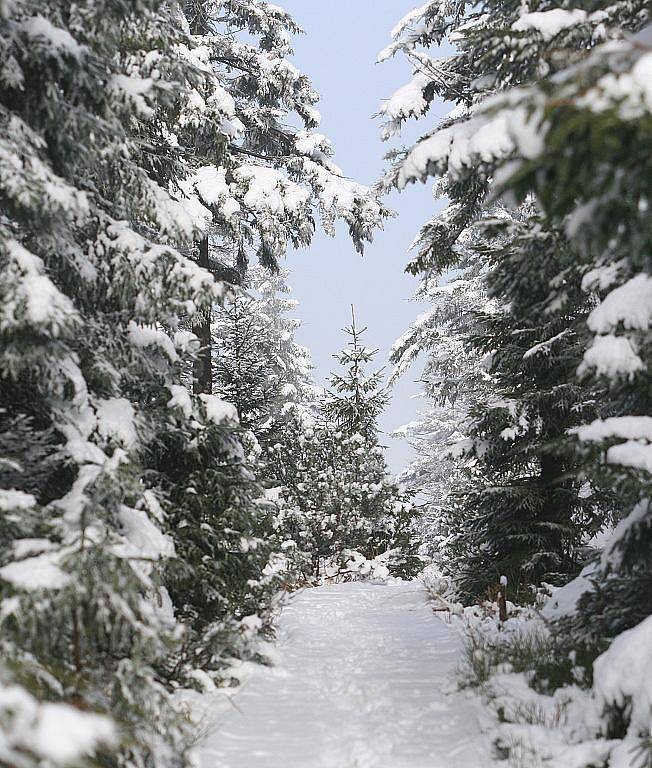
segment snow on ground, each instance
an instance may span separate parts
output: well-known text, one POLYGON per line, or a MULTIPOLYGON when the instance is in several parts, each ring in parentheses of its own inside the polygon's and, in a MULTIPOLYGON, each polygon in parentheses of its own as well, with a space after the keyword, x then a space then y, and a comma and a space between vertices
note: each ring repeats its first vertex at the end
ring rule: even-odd
POLYGON ((460 660, 462 638, 457 629, 432 612, 422 584, 416 581, 387 584, 353 583, 326 586, 302 591, 291 598, 280 619, 276 666, 259 668, 231 701, 233 705, 221 714, 201 751, 201 768, 481 768, 489 764, 489 749, 480 731, 480 702, 455 691, 451 679, 460 660))

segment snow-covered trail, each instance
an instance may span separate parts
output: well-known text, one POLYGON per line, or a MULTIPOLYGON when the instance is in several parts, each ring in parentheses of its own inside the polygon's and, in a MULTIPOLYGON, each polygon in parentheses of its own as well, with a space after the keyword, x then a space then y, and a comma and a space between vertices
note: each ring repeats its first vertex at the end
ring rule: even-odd
POLYGON ((451 693, 451 673, 459 661, 461 639, 456 631, 432 613, 420 582, 385 585, 354 583, 308 589, 295 596, 281 614, 279 633, 279 663, 273 668, 260 668, 234 697, 234 706, 221 717, 202 750, 202 768, 481 768, 489 763, 478 723, 478 704, 460 694, 451 693))

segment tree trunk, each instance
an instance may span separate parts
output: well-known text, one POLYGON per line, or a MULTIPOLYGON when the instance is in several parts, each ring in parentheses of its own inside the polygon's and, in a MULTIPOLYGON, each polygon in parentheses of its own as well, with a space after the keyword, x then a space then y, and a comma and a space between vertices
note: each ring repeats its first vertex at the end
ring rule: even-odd
MULTIPOLYGON (((193 393, 198 394, 203 393, 212 395, 212 366, 211 343, 211 311, 209 308, 192 328, 200 341, 200 348, 193 366, 193 393)), ((209 270, 209 249, 208 236, 199 241, 199 266, 209 270)))

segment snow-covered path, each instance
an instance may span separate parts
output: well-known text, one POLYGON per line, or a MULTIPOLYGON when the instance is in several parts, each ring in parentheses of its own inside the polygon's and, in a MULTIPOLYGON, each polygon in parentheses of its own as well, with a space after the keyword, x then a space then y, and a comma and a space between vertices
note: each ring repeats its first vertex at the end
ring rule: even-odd
POLYGON ((295 596, 282 613, 279 632, 279 664, 273 668, 260 668, 234 697, 234 706, 221 717, 202 750, 202 768, 481 768, 488 763, 479 727, 477 703, 459 694, 450 692, 450 676, 459 659, 461 640, 457 632, 432 613, 420 582, 385 585, 354 583, 308 589, 295 596))

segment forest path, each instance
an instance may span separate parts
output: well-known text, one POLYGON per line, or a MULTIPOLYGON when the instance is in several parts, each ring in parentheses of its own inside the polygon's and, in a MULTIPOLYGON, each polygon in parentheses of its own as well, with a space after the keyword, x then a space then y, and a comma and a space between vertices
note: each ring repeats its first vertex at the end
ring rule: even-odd
POLYGON ((350 583, 304 590, 291 598, 280 619, 277 666, 259 669, 233 698, 234 705, 221 718, 202 749, 202 768, 481 768, 488 764, 487 751, 478 721, 479 703, 459 693, 451 692, 451 678, 460 658, 462 639, 457 631, 433 613, 421 582, 416 581, 382 585, 350 583))

